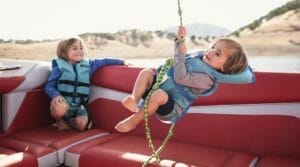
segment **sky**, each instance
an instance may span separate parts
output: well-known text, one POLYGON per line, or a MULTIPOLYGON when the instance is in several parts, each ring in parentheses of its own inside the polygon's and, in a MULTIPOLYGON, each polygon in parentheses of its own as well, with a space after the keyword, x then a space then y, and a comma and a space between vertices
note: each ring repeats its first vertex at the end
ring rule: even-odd
MULTIPOLYGON (((84 0, 0 0, 0 39, 32 39, 37 40, 46 39, 62 38, 88 32, 115 32, 127 29, 156 30, 162 30, 167 27, 179 25, 179 18, 178 13, 177 0, 84 0)), ((224 0, 180 0, 182 10, 183 24, 195 23, 196 22, 211 24, 223 27, 233 31, 248 24, 266 14, 270 11, 290 1, 291 0, 224 0)))

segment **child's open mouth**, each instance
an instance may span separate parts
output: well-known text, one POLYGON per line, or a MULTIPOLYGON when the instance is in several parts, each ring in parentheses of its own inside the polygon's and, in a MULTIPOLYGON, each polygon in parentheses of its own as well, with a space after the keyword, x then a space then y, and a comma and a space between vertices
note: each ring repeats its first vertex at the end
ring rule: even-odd
POLYGON ((209 62, 210 60, 210 59, 207 55, 206 53, 203 58, 208 60, 209 62))

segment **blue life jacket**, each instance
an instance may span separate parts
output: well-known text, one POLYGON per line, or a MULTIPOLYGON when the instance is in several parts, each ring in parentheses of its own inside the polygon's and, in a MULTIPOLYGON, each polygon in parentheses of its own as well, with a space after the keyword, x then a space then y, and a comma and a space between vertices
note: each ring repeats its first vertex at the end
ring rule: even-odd
POLYGON ((90 69, 89 62, 83 59, 80 63, 72 64, 60 58, 56 58, 58 59, 53 60, 53 64, 58 66, 59 70, 61 71, 61 75, 58 80, 57 83, 57 88, 61 94, 67 101, 70 106, 76 106, 85 105, 88 101, 89 94, 90 90, 90 69))
POLYGON ((239 73, 235 74, 226 74, 219 72, 207 64, 202 60, 203 56, 203 51, 199 51, 194 53, 188 54, 186 56, 186 64, 187 72, 194 73, 205 73, 209 75, 214 81, 214 82, 211 88, 202 93, 197 93, 193 92, 187 87, 176 83, 174 79, 174 67, 171 67, 166 73, 168 79, 163 82, 159 87, 165 91, 166 91, 170 98, 172 98, 177 105, 182 109, 182 111, 178 111, 174 108, 172 112, 176 112, 177 114, 172 113, 171 122, 176 122, 184 116, 191 105, 199 96, 207 96, 213 93, 216 89, 219 83, 255 83, 255 76, 252 70, 249 66, 243 71, 239 73))
POLYGON ((187 70, 191 72, 200 72, 205 73, 209 75, 218 83, 254 83, 256 79, 254 74, 250 66, 249 66, 244 70, 241 72, 234 74, 225 74, 218 71, 210 66, 204 62, 203 61, 203 51, 198 51, 193 53, 187 54, 187 61, 186 59, 187 65, 187 70))

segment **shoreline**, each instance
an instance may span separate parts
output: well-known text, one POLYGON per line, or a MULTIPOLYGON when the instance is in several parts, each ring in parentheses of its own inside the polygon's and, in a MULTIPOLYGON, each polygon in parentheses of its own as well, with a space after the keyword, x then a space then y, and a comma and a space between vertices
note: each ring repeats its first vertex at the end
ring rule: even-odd
MULTIPOLYGON (((300 73, 300 59, 299 55, 292 55, 276 56, 272 55, 274 56, 254 56, 248 57, 249 64, 253 69, 254 71, 267 72, 283 72, 300 73)), ((133 58, 128 58, 123 60, 126 60, 132 67, 149 68, 155 68, 162 64, 166 61, 167 58, 150 58, 152 59, 146 58, 139 59, 133 58)), ((42 65, 51 66, 51 61, 43 60, 33 60, 38 62, 42 64, 42 65)), ((15 59, 18 60, 32 61, 32 60, 20 59, 15 59)))

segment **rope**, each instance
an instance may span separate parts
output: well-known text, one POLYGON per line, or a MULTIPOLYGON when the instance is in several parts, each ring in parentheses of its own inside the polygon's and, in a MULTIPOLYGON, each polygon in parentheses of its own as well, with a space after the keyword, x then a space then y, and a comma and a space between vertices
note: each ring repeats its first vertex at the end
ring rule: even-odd
MULTIPOLYGON (((163 79, 166 72, 173 64, 173 59, 168 59, 164 65, 162 67, 157 77, 157 81, 153 86, 151 90, 148 94, 145 100, 144 106, 144 110, 145 130, 146 136, 148 143, 148 145, 152 152, 152 154, 148 160, 144 161, 143 166, 144 167, 153 162, 154 161, 150 161, 155 158, 155 160, 160 166, 160 160, 159 156, 160 152, 164 150, 167 144, 167 143, 172 136, 173 134, 173 130, 175 126, 175 123, 172 123, 167 133, 167 135, 163 141, 160 147, 156 150, 152 140, 151 133, 149 126, 148 115, 148 106, 150 98, 153 92, 158 89, 160 84, 161 84, 163 79)), ((177 0, 178 8, 178 13, 180 21, 180 26, 183 26, 182 15, 182 11, 181 7, 180 0, 177 0)), ((184 40, 182 36, 181 40, 184 40)))
POLYGON ((164 76, 166 72, 173 64, 173 59, 168 59, 164 65, 162 67, 157 77, 157 81, 153 86, 151 90, 147 96, 145 100, 144 107, 144 111, 145 129, 146 136, 148 143, 148 145, 152 152, 152 154, 148 160, 144 161, 143 166, 144 167, 148 165, 150 163, 152 163, 151 159, 155 158, 155 161, 159 164, 160 164, 160 160, 159 155, 161 151, 165 148, 168 141, 172 136, 175 123, 172 123, 168 131, 167 135, 163 141, 160 147, 156 150, 153 144, 150 130, 148 120, 148 108, 149 100, 153 92, 159 88, 159 86, 162 82, 164 76))
MULTIPOLYGON (((180 26, 183 26, 182 16, 182 12, 180 0, 177 0, 178 9, 178 13, 180 21, 180 26)), ((181 43, 185 41, 184 37, 181 36, 180 39, 178 39, 180 43, 181 43)))
POLYGON ((182 12, 180 0, 177 0, 178 8, 178 13, 180 20, 180 26, 183 26, 182 17, 182 12))

